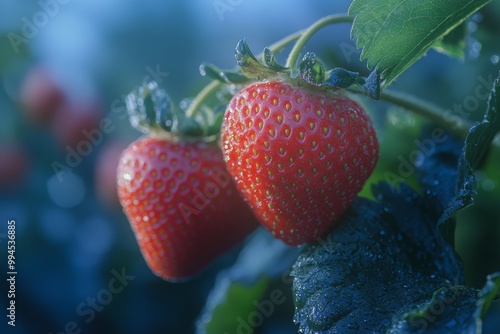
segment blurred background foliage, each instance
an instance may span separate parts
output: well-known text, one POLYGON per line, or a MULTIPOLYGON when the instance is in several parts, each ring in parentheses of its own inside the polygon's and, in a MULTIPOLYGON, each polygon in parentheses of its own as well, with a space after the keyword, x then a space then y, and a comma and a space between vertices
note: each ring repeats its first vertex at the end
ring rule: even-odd
MULTIPOLYGON (((114 174, 121 149, 141 135, 128 125, 123 97, 144 80, 156 79, 175 101, 194 96, 209 80, 200 76, 198 66, 206 60, 222 68, 234 68, 234 49, 237 41, 244 37, 256 53, 280 38, 306 27, 324 15, 346 12, 350 1, 316 1, 294 0, 286 2, 209 0, 141 1, 52 0, 30 1, 4 0, 0 4, 0 231, 1 263, 6 263, 6 223, 9 218, 16 221, 17 306, 16 333, 70 332, 71 322, 84 333, 190 333, 219 271, 235 261, 238 249, 224 256, 194 281, 172 285, 154 276, 144 262, 127 221, 117 201, 114 174), (115 270, 135 277, 108 301, 103 297, 115 270), (92 309, 92 298, 96 298, 95 319, 80 311, 92 309)), ((488 90, 499 69, 500 4, 493 1, 467 23, 468 32, 465 60, 453 59, 432 50, 391 85, 391 89, 409 92, 449 110, 470 110, 469 119, 480 120, 487 102, 475 93, 488 90)), ((457 249, 463 260, 468 284, 478 288, 483 285, 486 275, 500 270, 500 151, 498 147, 492 150, 478 178, 476 205, 460 213, 457 230, 457 249)), ((430 125, 423 119, 390 105, 361 98, 375 120, 381 144, 381 159, 371 182, 387 178, 387 172, 398 174, 402 158, 408 160, 422 127, 430 125)), ((359 54, 350 38, 348 24, 323 29, 306 47, 322 58, 328 67, 340 66, 367 74, 366 64, 358 62, 359 54)), ((296 329, 292 322, 293 308, 289 281, 276 279, 267 288, 287 291, 286 301, 254 332, 259 333, 294 333, 296 329)), ((484 328, 498 326, 500 309, 497 304, 490 313, 497 313, 484 328)), ((5 310, 7 304, 2 292, 0 308, 5 310)), ((282 62, 286 56, 285 51, 277 56, 282 62)), ((411 174, 405 181, 415 184, 411 174)), ((362 195, 370 196, 367 186, 362 195)), ((263 295, 260 289, 255 298, 263 295)))

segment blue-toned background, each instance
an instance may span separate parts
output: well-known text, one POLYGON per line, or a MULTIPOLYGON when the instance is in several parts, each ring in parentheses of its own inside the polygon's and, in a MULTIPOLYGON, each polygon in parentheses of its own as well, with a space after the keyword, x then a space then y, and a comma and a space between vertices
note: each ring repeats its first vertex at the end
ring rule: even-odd
MULTIPOLYGON (((200 76, 198 66, 206 60, 222 68, 235 67, 233 49, 242 37, 256 53, 280 38, 306 27, 324 15, 346 12, 350 1, 252 1, 248 0, 138 1, 57 0, 23 1, 5 0, 0 3, 0 269, 3 283, 6 268, 7 220, 16 221, 16 328, 6 327, 5 311, 0 311, 0 333, 82 333, 192 333, 194 321, 200 312, 218 271, 231 264, 238 250, 225 255, 194 281, 178 284, 167 283, 152 274, 145 264, 128 223, 117 202, 114 186, 114 172, 121 149, 141 135, 129 126, 123 101, 125 95, 145 80, 156 79, 176 102, 193 95, 210 81, 200 76), (51 123, 40 120, 30 106, 45 102, 33 92, 41 87, 49 87, 49 94, 57 103, 57 115, 51 123), (85 133, 93 133, 91 145, 84 147, 85 133), (67 167, 62 174, 55 174, 62 165, 67 167)), ((500 47, 490 37, 499 32, 500 7, 492 4, 469 24, 482 27, 468 41, 468 59, 463 63, 432 51, 395 82, 393 89, 408 91, 451 110, 485 80, 499 72, 500 47)), ((498 209, 500 173, 496 167, 500 159, 497 153, 490 158, 487 169, 480 175, 477 205, 461 214, 457 235, 457 248, 464 259, 468 283, 480 288, 486 275, 500 269, 500 213, 498 209)), ((413 141, 417 134, 407 130, 420 121, 384 104, 367 101, 375 118, 383 149, 379 175, 385 170, 397 169, 397 156, 415 149, 413 141)), ((349 24, 324 29, 307 46, 327 62, 368 73, 349 39, 349 24)), ((297 328, 292 324, 293 308, 290 289, 284 286, 290 294, 256 333, 295 333, 297 328)), ((0 309, 5 310, 7 287, 1 283, 0 309)), ((485 329, 498 325, 499 308, 496 304, 496 321, 492 315, 485 329)), ((486 101, 480 100, 480 107, 469 118, 480 119, 486 101)))

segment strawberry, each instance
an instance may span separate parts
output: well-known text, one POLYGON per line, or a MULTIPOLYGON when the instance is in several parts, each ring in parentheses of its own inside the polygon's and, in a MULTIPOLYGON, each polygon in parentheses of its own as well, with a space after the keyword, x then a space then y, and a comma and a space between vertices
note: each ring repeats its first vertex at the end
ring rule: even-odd
MULTIPOLYGON (((134 232, 144 258, 153 272, 168 281, 177 281, 191 277, 199 273, 216 258, 239 243, 259 225, 249 207, 240 196, 225 167, 221 150, 216 144, 205 139, 182 135, 182 131, 176 136, 169 125, 180 123, 167 121, 162 124, 172 133, 157 130, 136 140, 122 153, 117 170, 117 187, 119 199, 134 232)), ((139 103, 129 109, 141 108, 144 99, 139 95, 139 103)), ((137 125, 147 119, 144 113, 142 118, 132 117, 132 121, 139 119, 137 125)), ((157 120, 162 117, 153 117, 157 120)))
POLYGON ((43 65, 38 65, 29 70, 25 77, 20 88, 19 97, 23 111, 28 119, 34 123, 39 124, 47 124, 53 119, 57 108, 65 101, 65 93, 57 83, 49 69, 43 65))
POLYGON ((18 143, 10 143, 8 144, 0 143, 0 157, 2 157, 0 161, 0 189, 8 188, 9 190, 17 187, 26 179, 31 168, 31 163, 30 156, 25 147, 18 143))
POLYGON ((227 108, 221 131, 222 148, 228 171, 236 182, 237 188, 250 205, 260 222, 276 237, 291 245, 296 245, 311 242, 320 237, 333 225, 351 204, 373 170, 378 158, 378 141, 371 121, 359 104, 347 97, 339 90, 328 90, 313 86, 298 80, 289 83, 275 79, 247 85, 232 98, 227 108))

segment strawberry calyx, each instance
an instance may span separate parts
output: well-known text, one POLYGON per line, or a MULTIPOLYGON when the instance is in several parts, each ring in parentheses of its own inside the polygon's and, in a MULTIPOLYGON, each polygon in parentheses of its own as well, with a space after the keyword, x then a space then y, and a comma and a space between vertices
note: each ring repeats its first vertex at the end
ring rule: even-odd
POLYGON ((381 80, 380 75, 376 70, 372 71, 367 78, 360 77, 358 72, 353 72, 340 67, 335 68, 331 70, 326 71, 322 63, 317 59, 315 54, 311 52, 307 52, 299 64, 300 71, 299 75, 302 80, 314 86, 330 88, 334 89, 341 88, 346 89, 354 85, 357 85, 360 91, 364 94, 376 100, 380 100, 381 96, 381 80))
POLYGON ((209 109, 208 107, 201 108, 196 115, 187 116, 183 109, 176 108, 165 90, 159 87, 155 81, 151 81, 143 84, 135 89, 126 96, 126 106, 131 126, 143 133, 147 134, 151 133, 156 134, 169 133, 179 137, 196 137, 215 138, 219 131, 222 122, 224 109, 220 108, 209 109))
POLYGON ((260 62, 252 52, 244 39, 237 43, 235 50, 235 57, 239 68, 235 71, 224 71, 211 64, 205 63, 200 66, 200 73, 225 84, 242 85, 254 81, 271 80, 277 78, 284 81, 292 81, 299 80, 306 84, 316 87, 321 87, 332 90, 343 89, 347 89, 354 85, 358 86, 359 91, 376 100, 380 99, 381 90, 380 87, 380 76, 375 70, 366 78, 361 77, 358 72, 355 72, 339 67, 334 68, 330 70, 326 70, 324 66, 314 53, 310 52, 306 53, 298 64, 298 68, 284 67, 277 62, 273 52, 269 48, 265 48, 261 55, 260 62))

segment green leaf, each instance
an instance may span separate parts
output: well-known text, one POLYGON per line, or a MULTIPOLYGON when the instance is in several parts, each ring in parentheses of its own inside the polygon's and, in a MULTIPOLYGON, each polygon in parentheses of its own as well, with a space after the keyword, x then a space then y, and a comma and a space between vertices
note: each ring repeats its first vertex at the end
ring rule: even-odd
POLYGON ((477 169, 485 157, 490 147, 490 144, 494 137, 500 129, 500 96, 498 96, 498 92, 500 89, 500 74, 495 81, 489 96, 487 110, 481 123, 471 129, 466 141, 465 150, 465 158, 469 162, 471 169, 477 169))
POLYGON ((477 328, 475 317, 473 315, 477 299, 477 290, 460 286, 446 287, 440 289, 435 292, 430 300, 411 310, 396 316, 391 327, 386 334, 397 334, 420 333, 430 334, 449 333, 464 333, 477 334, 481 333, 481 327, 477 328))
POLYGON ((441 39, 437 41, 432 47, 437 51, 447 55, 453 57, 463 60, 465 57, 466 39, 468 31, 467 28, 467 22, 463 22, 447 34, 441 39))
POLYGON ((355 16, 351 32, 352 38, 357 38, 356 46, 362 49, 361 60, 368 59, 368 67, 372 69, 376 68, 381 74, 385 87, 421 57, 439 40, 468 17, 489 2, 491 0, 456 0, 452 1, 430 0, 353 0, 348 13, 355 16))
POLYGON ((240 318, 245 322, 248 316, 255 308, 254 302, 262 297, 269 283, 269 279, 264 277, 253 284, 243 284, 226 279, 218 283, 218 290, 221 294, 219 296, 225 298, 217 301, 213 300, 210 302, 215 304, 210 315, 210 319, 207 318, 203 329, 199 328, 198 333, 217 334, 228 332, 235 331, 238 326, 242 326, 240 318))
POLYGON ((385 332, 395 314, 406 308, 429 300, 434 292, 442 287, 464 284, 461 261, 450 245, 442 239, 436 227, 442 208, 452 194, 456 178, 456 164, 460 151, 460 144, 450 137, 445 141, 437 145, 420 167, 422 173, 429 176, 422 183, 422 193, 427 195, 420 195, 405 184, 401 184, 399 189, 395 189, 385 182, 373 187, 374 201, 359 197, 343 217, 341 223, 324 239, 304 249, 293 268, 292 272, 296 311, 294 319, 305 334, 321 332, 358 333, 385 332), (441 175, 450 176, 438 183, 430 181, 441 175), (450 191, 440 191, 447 187, 450 191))
POLYGON ((282 276, 283 272, 287 271, 296 259, 299 249, 295 247, 291 247, 276 239, 268 232, 261 227, 252 236, 240 253, 238 259, 232 267, 220 273, 212 290, 209 295, 204 309, 197 322, 197 334, 206 334, 236 333, 239 327, 245 327, 245 333, 249 333, 248 326, 252 329, 247 320, 250 313, 254 311, 271 281, 282 276))
POLYGON ((493 300, 499 296, 500 288, 500 272, 487 276, 487 281, 483 287, 479 292, 475 289, 462 286, 455 286, 450 288, 444 287, 435 292, 430 300, 420 305, 409 311, 405 311, 395 317, 391 327, 387 332, 389 334, 396 334, 419 333, 429 334, 434 333, 461 333, 480 334, 482 331, 482 321, 490 307, 493 300))
POLYGON ((424 133, 420 146, 423 158, 417 169, 421 192, 417 193, 404 183, 397 189, 384 182, 372 189, 376 202, 359 197, 342 219, 339 225, 323 240, 304 249, 293 268, 296 313, 294 318, 303 333, 332 332, 447 333, 481 333, 481 320, 500 291, 500 273, 489 276, 486 285, 479 293, 473 289, 465 287, 461 261, 453 249, 453 240, 456 212, 472 204, 472 196, 475 192, 474 170, 479 167, 485 156, 493 138, 500 128, 499 103, 496 92, 500 85, 500 75, 494 83, 483 122, 472 128, 461 151, 456 140, 442 131, 438 134, 434 128, 431 135, 424 133))
POLYGON ((500 129, 500 99, 496 93, 500 88, 500 75, 494 82, 488 101, 488 106, 483 121, 478 125, 472 127, 465 141, 458 167, 458 175, 455 196, 451 198, 440 219, 438 225, 445 239, 453 245, 454 227, 455 223, 453 217, 455 212, 473 204, 473 195, 475 195, 476 184, 474 173, 484 159, 490 147, 493 139, 500 129))
MULTIPOLYGON (((435 292, 443 287, 447 289, 464 285, 464 279, 461 261, 451 246, 441 236, 436 226, 444 208, 454 194, 457 175, 456 165, 460 154, 460 143, 448 135, 439 137, 446 139, 437 141, 419 166, 420 195, 403 183, 398 190, 385 183, 381 183, 372 189, 376 201, 359 198, 343 217, 340 225, 324 239, 304 249, 293 268, 296 313, 294 319, 304 333, 330 332, 349 333, 385 332, 395 317, 403 310, 410 310, 416 307, 425 307, 435 292)), ((461 301, 453 304, 452 319, 444 318, 436 323, 445 326, 452 320, 467 324, 471 313, 469 308, 462 308, 461 301)), ((422 138, 429 138, 428 134, 424 133, 422 138)))

